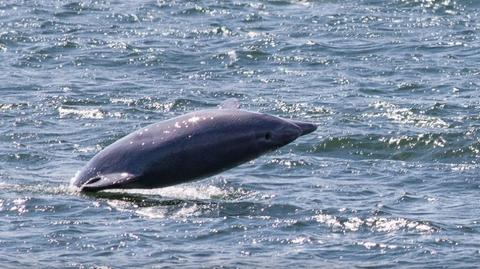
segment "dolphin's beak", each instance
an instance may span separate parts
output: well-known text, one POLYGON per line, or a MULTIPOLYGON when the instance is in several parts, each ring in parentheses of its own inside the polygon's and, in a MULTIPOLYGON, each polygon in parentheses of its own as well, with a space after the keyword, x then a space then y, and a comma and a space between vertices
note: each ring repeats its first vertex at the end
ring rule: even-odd
POLYGON ((81 184, 77 185, 83 193, 84 192, 90 192, 104 190, 102 189, 108 188, 108 186, 104 186, 102 177, 98 176, 96 177, 94 177, 85 182, 81 184))
POLYGON ((317 128, 317 126, 315 124, 304 122, 297 121, 291 120, 288 121, 297 126, 301 129, 301 133, 300 136, 302 136, 310 133, 316 130, 317 128))
POLYGON ((90 192, 104 190, 104 189, 121 188, 126 184, 135 182, 136 178, 133 174, 126 172, 120 173, 111 173, 95 176, 89 179, 82 183, 81 181, 74 183, 77 187, 79 187, 82 192, 90 192))

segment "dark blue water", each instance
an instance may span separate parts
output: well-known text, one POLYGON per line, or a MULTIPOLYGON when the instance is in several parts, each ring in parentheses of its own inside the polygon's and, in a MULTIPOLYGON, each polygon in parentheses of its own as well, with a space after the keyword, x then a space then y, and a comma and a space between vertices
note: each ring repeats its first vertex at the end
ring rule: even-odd
POLYGON ((478 268, 480 261, 480 4, 477 0, 305 1, 0 1, 0 260, 2 268, 219 268, 292 268, 478 268), (318 130, 277 151, 209 179, 163 189, 106 192, 87 196, 70 187, 70 179, 98 150, 140 127, 194 110, 212 108, 231 97, 239 99, 245 109, 318 123, 318 130))

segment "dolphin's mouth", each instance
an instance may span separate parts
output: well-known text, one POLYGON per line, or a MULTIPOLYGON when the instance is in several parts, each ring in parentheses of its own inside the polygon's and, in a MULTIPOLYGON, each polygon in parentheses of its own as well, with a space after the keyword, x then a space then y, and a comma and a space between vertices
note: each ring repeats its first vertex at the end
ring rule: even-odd
POLYGON ((101 186, 101 184, 99 184, 102 178, 99 176, 97 176, 90 179, 84 183, 79 186, 80 190, 83 192, 88 192, 97 191, 101 190, 105 188, 105 186, 101 186), (98 184, 95 184, 96 183, 98 184))
POLYGON ((126 172, 119 173, 110 173, 100 174, 93 177, 81 183, 73 183, 80 188, 80 191, 85 192, 99 191, 101 190, 115 188, 124 188, 126 185, 134 183, 138 180, 138 177, 130 173, 126 172))
POLYGON ((310 133, 316 130, 317 128, 317 126, 315 124, 311 123, 297 121, 291 120, 289 120, 289 122, 297 126, 301 129, 301 133, 300 136, 302 136, 310 133))

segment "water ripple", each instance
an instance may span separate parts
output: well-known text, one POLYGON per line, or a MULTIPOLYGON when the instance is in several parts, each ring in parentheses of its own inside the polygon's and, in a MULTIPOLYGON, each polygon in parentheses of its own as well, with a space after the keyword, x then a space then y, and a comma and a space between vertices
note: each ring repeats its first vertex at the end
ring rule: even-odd
POLYGON ((161 1, 0 1, 0 169, 0 254, 4 268, 50 268, 183 267, 266 267, 391 268, 474 268, 479 262, 479 244, 474 240, 480 232, 478 200, 480 160, 479 40, 479 1, 464 0, 324 1, 161 1), (227 98, 239 98, 242 108, 317 123, 318 131, 282 148, 208 180, 156 190, 117 190, 86 196, 68 184, 70 178, 97 152, 119 138, 143 126, 195 110, 213 108, 227 98))

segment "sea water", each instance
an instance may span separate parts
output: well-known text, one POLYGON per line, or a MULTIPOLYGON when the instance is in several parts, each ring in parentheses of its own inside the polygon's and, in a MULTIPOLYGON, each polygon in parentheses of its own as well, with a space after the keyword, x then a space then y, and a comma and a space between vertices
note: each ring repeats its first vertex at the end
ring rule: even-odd
POLYGON ((480 1, 467 0, 225 1, 107 1, 9 1, 0 2, 0 268, 479 268, 480 262, 480 1), (317 123, 318 130, 258 159, 208 179, 162 189, 100 192, 94 195, 83 195, 70 186, 70 179, 97 152, 124 135, 149 124, 199 109, 214 108, 228 97, 240 100, 243 109, 317 123))

